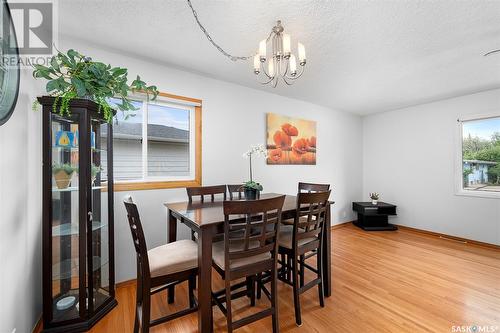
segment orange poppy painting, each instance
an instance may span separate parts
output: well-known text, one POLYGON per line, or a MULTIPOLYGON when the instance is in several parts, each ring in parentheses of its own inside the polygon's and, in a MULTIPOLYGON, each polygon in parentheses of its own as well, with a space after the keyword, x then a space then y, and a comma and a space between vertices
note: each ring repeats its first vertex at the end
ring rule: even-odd
POLYGON ((268 153, 267 164, 291 164, 316 165, 316 151, 317 147, 316 126, 316 122, 314 121, 293 118, 272 113, 267 113, 267 151, 268 153))

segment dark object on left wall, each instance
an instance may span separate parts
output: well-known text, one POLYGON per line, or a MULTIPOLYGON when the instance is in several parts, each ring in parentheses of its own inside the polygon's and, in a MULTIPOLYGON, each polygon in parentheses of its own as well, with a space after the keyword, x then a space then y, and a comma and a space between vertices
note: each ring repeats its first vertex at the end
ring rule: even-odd
POLYGON ((113 169, 112 124, 108 123, 98 111, 98 105, 93 101, 81 99, 72 100, 69 106, 70 114, 63 116, 53 112, 54 97, 41 97, 37 99, 43 107, 43 217, 42 236, 43 258, 43 314, 44 332, 84 332, 88 330, 113 308, 117 305, 115 297, 114 246, 113 185, 113 169), (57 168, 66 170, 69 178, 68 184, 57 186, 53 175, 57 168))
POLYGON ((16 35, 9 7, 6 1, 2 0, 1 20, 0 24, 4 27, 8 27, 10 28, 8 32, 4 32, 0 40, 2 59, 3 64, 2 68, 3 74, 0 80, 0 126, 7 122, 11 116, 15 108, 17 101, 19 89, 20 74, 19 63, 19 51, 17 45, 16 35))

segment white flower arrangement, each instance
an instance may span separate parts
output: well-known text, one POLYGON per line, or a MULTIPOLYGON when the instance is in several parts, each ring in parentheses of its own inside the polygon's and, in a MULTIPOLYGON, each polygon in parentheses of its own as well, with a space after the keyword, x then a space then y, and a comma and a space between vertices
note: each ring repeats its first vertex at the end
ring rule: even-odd
POLYGON ((242 155, 244 158, 248 158, 252 156, 253 155, 262 156, 267 158, 268 154, 266 147, 262 144, 257 144, 259 145, 253 145, 249 148, 251 149, 247 151, 242 155))
POLYGON ((246 182, 244 186, 246 188, 251 188, 256 189, 260 191, 262 190, 262 185, 253 181, 252 162, 252 156, 262 156, 266 158, 267 158, 268 155, 266 147, 262 144, 257 144, 259 145, 252 145, 248 151, 243 154, 243 158, 248 158, 249 160, 249 167, 250 181, 246 182))

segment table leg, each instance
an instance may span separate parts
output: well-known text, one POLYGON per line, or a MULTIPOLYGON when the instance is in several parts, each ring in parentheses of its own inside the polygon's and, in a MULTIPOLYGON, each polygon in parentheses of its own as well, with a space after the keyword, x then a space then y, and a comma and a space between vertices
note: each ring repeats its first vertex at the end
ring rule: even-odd
POLYGON ((323 253, 323 279, 324 293, 325 297, 331 297, 331 208, 330 210, 331 205, 327 206, 324 232, 323 253))
MULTIPOLYGON (((167 242, 170 243, 176 241, 177 237, 177 218, 173 215, 171 211, 169 209, 168 218, 168 233, 167 242)), ((168 303, 170 304, 174 303, 175 299, 175 286, 173 286, 168 288, 168 303)))
POLYGON ((198 301, 199 305, 198 312, 198 324, 200 333, 206 333, 213 332, 212 315, 211 283, 212 273, 212 243, 214 232, 213 227, 208 226, 200 230, 198 237, 198 265, 199 269, 198 286, 198 301))

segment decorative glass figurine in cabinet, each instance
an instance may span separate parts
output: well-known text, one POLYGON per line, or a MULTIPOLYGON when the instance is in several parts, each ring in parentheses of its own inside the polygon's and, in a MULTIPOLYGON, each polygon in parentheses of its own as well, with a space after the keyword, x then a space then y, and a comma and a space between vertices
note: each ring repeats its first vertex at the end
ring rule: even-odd
POLYGON ((69 114, 63 116, 53 112, 54 97, 40 97, 39 101, 43 107, 43 226, 42 230, 43 260, 43 304, 44 332, 85 332, 91 327, 117 304, 115 297, 114 256, 113 184, 112 124, 106 122, 98 110, 98 105, 92 101, 83 99, 75 99, 70 102, 69 114))

